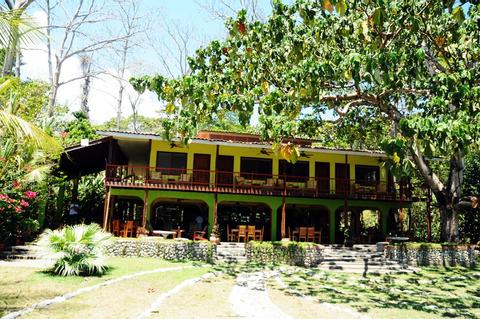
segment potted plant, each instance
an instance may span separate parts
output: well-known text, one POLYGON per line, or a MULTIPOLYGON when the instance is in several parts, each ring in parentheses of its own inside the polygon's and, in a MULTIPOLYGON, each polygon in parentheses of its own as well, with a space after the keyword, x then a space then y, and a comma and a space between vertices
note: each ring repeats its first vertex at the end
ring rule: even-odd
POLYGON ((210 240, 211 242, 216 244, 220 244, 220 237, 219 228, 218 224, 214 224, 212 227, 212 229, 210 235, 210 240))

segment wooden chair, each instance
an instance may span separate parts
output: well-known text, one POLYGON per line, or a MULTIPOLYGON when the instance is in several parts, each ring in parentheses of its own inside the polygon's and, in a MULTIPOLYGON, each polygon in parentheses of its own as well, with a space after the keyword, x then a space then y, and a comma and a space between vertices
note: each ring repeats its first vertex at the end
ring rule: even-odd
POLYGON ((315 231, 315 240, 316 238, 315 242, 320 244, 321 242, 322 232, 322 228, 320 228, 319 231, 315 231))
POLYGON ((204 230, 198 231, 194 231, 194 233, 192 238, 194 241, 199 240, 208 240, 205 237, 207 231, 208 225, 207 225, 202 229, 204 230))
POLYGON ((233 233, 230 229, 230 227, 227 223, 227 241, 230 242, 236 241, 237 240, 236 236, 237 237, 235 233, 233 233))
POLYGON ((253 240, 259 241, 263 241, 264 227, 263 225, 261 230, 255 230, 255 239, 253 240))
POLYGON ((122 233, 122 237, 133 237, 133 220, 128 220, 130 221, 127 221, 123 228, 122 233))
POLYGON ((307 230, 307 241, 310 242, 314 242, 315 240, 315 228, 313 227, 308 227, 307 230))
POLYGON ((305 227, 300 227, 299 230, 298 241, 302 241, 303 238, 303 241, 307 241, 307 228, 305 227))
POLYGON ((247 234, 246 239, 247 241, 251 239, 254 240, 255 240, 255 226, 253 225, 249 225, 247 229, 247 234))
POLYGON ((246 225, 239 225, 239 230, 237 240, 239 243, 242 237, 244 242, 245 242, 247 237, 247 229, 246 225))
POLYGON ((117 219, 112 221, 112 232, 114 236, 120 236, 120 231, 121 233, 120 226, 120 220, 117 219))

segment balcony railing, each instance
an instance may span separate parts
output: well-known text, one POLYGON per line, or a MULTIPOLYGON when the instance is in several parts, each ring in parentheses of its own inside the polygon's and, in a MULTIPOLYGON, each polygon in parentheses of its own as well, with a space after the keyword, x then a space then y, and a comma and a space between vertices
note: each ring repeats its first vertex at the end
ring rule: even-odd
POLYGON ((266 174, 189 169, 147 167, 141 166, 107 165, 106 170, 106 185, 111 186, 133 187, 162 189, 172 189, 192 191, 202 191, 226 193, 243 193, 282 196, 317 197, 393 200, 413 201, 413 189, 409 183, 390 183, 371 180, 360 180, 336 178, 328 178, 266 174))

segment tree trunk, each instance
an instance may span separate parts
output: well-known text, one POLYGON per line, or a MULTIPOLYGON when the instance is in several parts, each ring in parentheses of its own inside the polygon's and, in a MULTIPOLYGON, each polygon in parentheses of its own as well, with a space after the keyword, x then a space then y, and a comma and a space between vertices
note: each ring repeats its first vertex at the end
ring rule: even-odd
POLYGON ((453 207, 449 207, 442 205, 439 208, 440 212, 441 222, 441 238, 440 238, 442 242, 455 242, 459 240, 458 223, 458 210, 453 207))
POLYGON ((59 86, 59 82, 61 69, 61 65, 62 64, 58 63, 58 57, 57 60, 56 66, 51 85, 48 104, 47 111, 48 109, 48 116, 50 117, 54 116, 55 110, 56 100, 59 86))

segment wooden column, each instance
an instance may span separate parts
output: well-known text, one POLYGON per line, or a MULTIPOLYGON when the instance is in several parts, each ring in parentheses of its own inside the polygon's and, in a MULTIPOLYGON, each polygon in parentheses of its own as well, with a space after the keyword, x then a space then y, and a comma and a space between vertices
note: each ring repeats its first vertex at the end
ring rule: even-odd
POLYGON ((148 202, 148 189, 145 189, 144 203, 142 215, 142 227, 144 228, 146 227, 146 223, 148 202))
POLYGON ((109 214, 110 198, 111 194, 110 196, 111 187, 109 186, 108 186, 105 200, 104 205, 104 212, 103 225, 103 229, 106 231, 108 231, 108 220, 109 214))
POLYGON ((212 227, 218 223, 218 211, 217 213, 218 207, 218 195, 215 191, 214 195, 214 199, 213 216, 213 223, 212 227))
POLYGON ((281 225, 281 239, 286 238, 286 179, 284 174, 283 190, 282 199, 282 206, 281 225))

